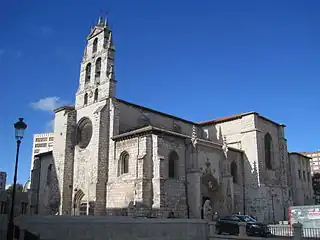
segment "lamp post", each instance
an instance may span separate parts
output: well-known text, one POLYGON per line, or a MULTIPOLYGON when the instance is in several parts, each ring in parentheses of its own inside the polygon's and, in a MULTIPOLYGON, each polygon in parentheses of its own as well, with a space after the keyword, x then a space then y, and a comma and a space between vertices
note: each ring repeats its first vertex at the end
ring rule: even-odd
POLYGON ((13 221, 14 217, 14 214, 15 199, 16 191, 17 175, 18 163, 19 153, 21 141, 22 140, 24 136, 24 132, 27 127, 27 125, 23 122, 23 118, 19 118, 18 123, 17 121, 14 125, 15 131, 15 137, 17 142, 16 157, 15 163, 14 178, 12 192, 11 203, 11 207, 8 224, 7 235, 7 240, 13 240, 13 235, 14 225, 13 221))

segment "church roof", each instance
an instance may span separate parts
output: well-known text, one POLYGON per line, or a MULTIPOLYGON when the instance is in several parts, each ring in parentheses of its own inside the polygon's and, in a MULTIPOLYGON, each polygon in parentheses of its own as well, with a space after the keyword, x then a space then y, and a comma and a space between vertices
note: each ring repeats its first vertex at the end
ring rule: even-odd
POLYGON ((34 155, 34 157, 40 157, 38 158, 50 155, 52 155, 53 151, 49 151, 45 152, 34 155))
POLYGON ((198 123, 201 125, 207 125, 221 123, 229 121, 231 121, 242 118, 243 117, 249 115, 254 114, 263 119, 267 121, 277 125, 280 126, 285 126, 284 124, 280 124, 263 116, 262 116, 257 112, 251 111, 253 112, 248 112, 237 114, 236 114, 229 116, 219 118, 202 122, 198 123))
POLYGON ((66 110, 70 111, 75 109, 75 106, 63 106, 59 107, 53 110, 54 113, 60 112, 61 111, 66 110))
MULTIPOLYGON (((203 126, 231 121, 242 118, 243 117, 248 115, 255 114, 259 117, 271 123, 275 124, 279 126, 285 126, 284 124, 280 124, 263 116, 261 116, 258 112, 254 112, 254 111, 237 114, 236 114, 229 116, 218 118, 206 121, 200 122, 195 122, 191 121, 172 115, 162 112, 143 106, 133 103, 117 98, 116 99, 116 100, 125 104, 151 112, 171 118, 180 121, 190 124, 194 125, 203 126)), ((75 107, 73 106, 63 106, 54 110, 54 114, 60 111, 66 110, 70 111, 75 109, 75 107)))
POLYGON ((117 98, 118 101, 128 105, 130 105, 134 107, 138 108, 151 112, 161 115, 178 120, 184 122, 194 125, 198 125, 198 123, 187 120, 179 117, 162 112, 146 107, 133 103, 120 99, 117 98))
POLYGON ((253 112, 249 112, 245 113, 235 114, 234 115, 218 118, 210 120, 205 121, 198 123, 201 125, 208 125, 213 124, 220 123, 228 121, 230 121, 242 118, 244 116, 249 115, 255 113, 253 112))
POLYGON ((301 156, 307 158, 312 159, 312 158, 303 153, 297 152, 289 152, 289 154, 293 154, 301 156))
POLYGON ((261 118, 267 121, 280 126, 285 126, 285 125, 277 123, 263 116, 262 116, 257 112, 251 111, 253 112, 247 112, 224 117, 218 118, 211 120, 200 122, 194 122, 172 115, 162 112, 149 108, 126 101, 121 99, 117 99, 117 100, 126 104, 131 105, 138 108, 144 109, 148 111, 152 112, 165 116, 184 122, 195 125, 199 125, 202 126, 220 123, 230 121, 236 120, 248 115, 255 114, 259 116, 261 118))

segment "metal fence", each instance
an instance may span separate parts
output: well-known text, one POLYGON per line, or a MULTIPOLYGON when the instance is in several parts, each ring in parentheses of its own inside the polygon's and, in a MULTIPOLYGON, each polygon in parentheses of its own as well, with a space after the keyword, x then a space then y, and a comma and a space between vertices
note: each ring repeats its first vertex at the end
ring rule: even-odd
MULTIPOLYGON (((293 237, 294 233, 293 232, 293 228, 290 227, 290 225, 270 225, 268 226, 272 235, 276 236, 289 237, 293 237)), ((304 238, 316 239, 320 239, 320 228, 303 228, 302 233, 304 238)))
POLYGON ((268 226, 272 235, 276 236, 280 236, 289 237, 293 236, 293 232, 289 225, 270 225, 268 226))
POLYGON ((320 228, 303 228, 303 235, 305 238, 320 239, 320 228))

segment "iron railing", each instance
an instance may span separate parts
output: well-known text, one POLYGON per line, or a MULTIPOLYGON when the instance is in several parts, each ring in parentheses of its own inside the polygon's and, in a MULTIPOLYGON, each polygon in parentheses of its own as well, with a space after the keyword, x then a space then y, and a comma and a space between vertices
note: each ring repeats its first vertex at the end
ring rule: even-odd
MULTIPOLYGON (((293 228, 288 225, 268 225, 269 229, 272 235, 277 236, 287 237, 291 237, 294 236, 293 228)), ((320 228, 303 228, 301 233, 304 238, 316 239, 320 239, 320 228)))
POLYGON ((320 228, 303 228, 303 237, 305 238, 320 239, 320 228))
POLYGON ((269 225, 268 227, 272 235, 277 236, 284 236, 289 237, 293 236, 293 232, 289 225, 269 225))

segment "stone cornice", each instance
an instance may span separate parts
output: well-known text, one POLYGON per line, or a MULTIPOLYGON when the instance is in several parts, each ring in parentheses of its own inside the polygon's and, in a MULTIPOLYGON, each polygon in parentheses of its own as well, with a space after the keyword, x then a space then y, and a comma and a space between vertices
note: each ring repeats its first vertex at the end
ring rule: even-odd
POLYGON ((73 106, 61 106, 63 107, 59 107, 53 110, 54 113, 58 113, 58 112, 66 110, 66 111, 70 111, 75 110, 75 107, 73 106))
MULTIPOLYGON (((169 136, 173 136, 179 138, 186 139, 190 140, 192 137, 187 135, 175 132, 168 130, 155 127, 151 126, 148 126, 120 134, 112 137, 112 140, 116 141, 120 141, 126 139, 134 138, 138 136, 145 135, 153 133, 157 135, 161 134, 169 136)), ((218 149, 222 149, 222 144, 210 141, 203 139, 197 139, 197 143, 200 147, 201 146, 213 147, 218 149)), ((239 152, 243 152, 245 151, 241 150, 231 147, 227 147, 231 150, 239 152)))
POLYGON ((189 136, 178 133, 158 128, 151 126, 147 126, 138 129, 123 133, 112 137, 112 140, 117 141, 125 139, 132 138, 139 136, 148 134, 153 133, 157 134, 161 133, 165 133, 168 135, 174 136, 182 138, 189 138, 187 137, 189 136))
POLYGON ((247 133, 255 131, 259 132, 263 132, 263 131, 257 128, 252 128, 247 130, 243 130, 239 133, 244 134, 242 133, 247 133))

